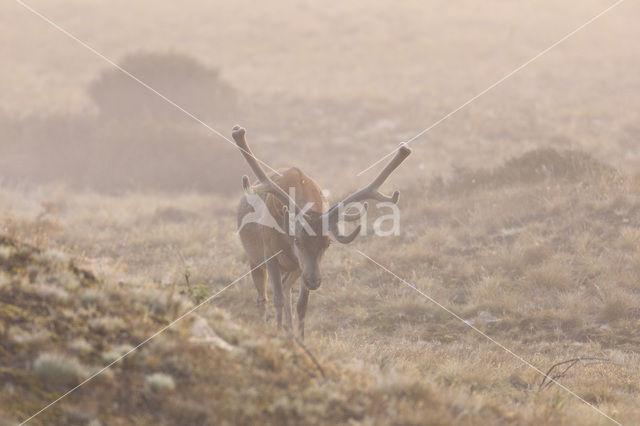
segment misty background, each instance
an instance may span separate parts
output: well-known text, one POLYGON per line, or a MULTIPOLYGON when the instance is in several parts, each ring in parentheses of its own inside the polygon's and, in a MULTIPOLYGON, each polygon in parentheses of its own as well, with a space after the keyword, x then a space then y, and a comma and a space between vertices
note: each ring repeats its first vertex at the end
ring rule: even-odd
MULTIPOLYGON (((381 1, 340 3, 324 7, 311 2, 280 1, 261 6, 248 2, 194 2, 179 6, 172 2, 84 2, 64 0, 54 3, 34 0, 30 5, 228 137, 233 123, 245 125, 257 156, 275 168, 295 164, 335 191, 347 178, 353 187, 367 180, 353 175, 460 105, 594 15, 605 3, 598 1, 516 3, 493 1, 490 6, 473 2, 408 2, 400 9, 381 1)), ((0 173, 5 184, 62 183, 73 188, 111 193, 143 190, 239 193, 241 175, 249 171, 233 146, 14 2, 7 2, 0 17, 1 57, 7 70, 0 82, 0 173)), ((638 4, 628 1, 617 13, 607 14, 414 142, 415 153, 399 174, 409 179, 448 176, 456 168, 493 166, 536 147, 584 150, 626 171, 636 173, 640 167, 640 124, 636 116, 640 108, 640 59, 625 41, 640 38, 638 4)))

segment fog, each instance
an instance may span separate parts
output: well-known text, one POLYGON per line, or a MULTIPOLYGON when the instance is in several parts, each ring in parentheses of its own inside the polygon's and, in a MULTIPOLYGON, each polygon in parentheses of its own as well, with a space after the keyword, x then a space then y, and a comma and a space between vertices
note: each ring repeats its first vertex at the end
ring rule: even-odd
MULTIPOLYGON (((614 3, 601 0, 539 1, 407 1, 403 2, 219 1, 30 0, 0 5, 0 206, 0 362, 0 424, 20 422, 228 284, 237 282, 182 326, 93 383, 33 419, 34 424, 198 424, 227 423, 321 424, 353 422, 357 424, 605 424, 610 416, 626 424, 637 423, 640 278, 640 4, 627 0, 602 13, 614 3), (311 295, 304 346, 277 329, 271 304, 266 325, 260 322, 251 278, 238 280, 250 267, 236 231, 236 207, 243 193, 242 176, 255 177, 230 136, 235 123, 244 126, 253 153, 269 168, 298 167, 325 189, 331 203, 371 182, 398 144, 410 140, 411 154, 384 185, 384 193, 400 190, 400 233, 383 239, 369 233, 350 246, 332 244, 322 265, 323 285, 311 295), (591 357, 557 378, 582 400, 558 386, 541 389, 539 371, 575 357, 591 357), (393 275, 357 254, 361 251, 382 263, 393 275), (523 358, 515 358, 485 337, 493 338, 523 358)), ((372 205, 369 224, 381 212, 372 205)))

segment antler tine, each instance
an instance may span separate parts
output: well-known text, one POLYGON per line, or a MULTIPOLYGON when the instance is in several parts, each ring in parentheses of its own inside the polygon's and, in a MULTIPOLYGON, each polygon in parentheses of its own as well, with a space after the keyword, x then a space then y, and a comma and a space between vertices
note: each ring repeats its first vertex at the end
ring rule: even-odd
POLYGON ((381 197, 385 201, 392 201, 396 203, 399 195, 399 191, 395 191, 391 197, 386 196, 377 191, 377 190, 386 180, 390 175, 411 153, 411 151, 404 142, 402 143, 398 149, 394 157, 385 167, 369 186, 364 189, 366 190, 375 191, 376 199, 380 200, 381 197))
POLYGON ((367 210, 368 208, 368 204, 366 201, 364 204, 363 202, 363 207, 358 212, 350 214, 349 213, 345 213, 342 219, 346 222, 350 222, 359 220, 364 214, 367 210))
MULTIPOLYGON (((378 189, 398 166, 411 154, 411 150, 403 143, 398 149, 394 157, 370 184, 358 191, 350 195, 338 203, 333 205, 325 214, 328 220, 329 229, 331 233, 338 242, 345 244, 351 243, 359 233, 361 228, 359 225, 350 235, 340 235, 337 224, 339 218, 338 214, 341 206, 347 206, 351 203, 372 199, 389 202, 396 204, 399 198, 399 191, 396 190, 391 196, 383 195, 378 189)), ((362 210, 357 213, 344 215, 343 219, 347 221, 353 221, 358 219, 362 214, 362 210)))
MULTIPOLYGON (((287 193, 269 178, 253 154, 246 140, 246 130, 238 125, 235 125, 232 129, 232 136, 240 150, 243 156, 258 179, 263 184, 268 187, 268 191, 276 196, 280 202, 288 206, 290 198, 287 193)), ((247 184, 250 188, 249 178, 245 176, 243 179, 243 187, 247 190, 247 184)))
POLYGON ((331 233, 336 240, 342 244, 348 244, 352 242, 361 231, 361 225, 358 225, 350 234, 346 235, 341 235, 338 229, 337 222, 329 222, 329 229, 331 233))
POLYGON ((258 178, 260 182, 267 182, 271 180, 268 177, 261 166, 256 159, 248 145, 246 139, 246 130, 238 125, 235 125, 232 129, 232 136, 240 150, 242 154, 252 170, 258 178))
POLYGON ((370 184, 350 195, 342 201, 332 206, 328 213, 330 216, 330 221, 337 219, 336 213, 340 205, 346 206, 350 203, 371 199, 388 202, 397 203, 399 196, 399 191, 396 190, 391 196, 383 195, 378 189, 398 166, 411 154, 411 150, 403 143, 398 149, 394 157, 370 184))
MULTIPOLYGON (((342 235, 339 231, 337 221, 329 221, 329 230, 332 235, 336 240, 342 244, 348 244, 352 242, 359 234, 361 230, 362 225, 358 225, 350 234, 346 235, 342 235)), ((363 206, 358 212, 349 214, 347 213, 343 215, 343 220, 346 222, 351 222, 359 220, 365 213, 368 208, 368 203, 364 202, 363 206)))

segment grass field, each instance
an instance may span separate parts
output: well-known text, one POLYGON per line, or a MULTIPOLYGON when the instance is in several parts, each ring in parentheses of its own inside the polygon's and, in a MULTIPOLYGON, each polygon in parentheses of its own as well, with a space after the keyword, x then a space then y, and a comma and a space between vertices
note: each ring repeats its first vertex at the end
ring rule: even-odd
MULTIPOLYGON (((304 347, 276 329, 272 311, 267 325, 259 323, 254 286, 246 277, 171 328, 32 420, 32 424, 330 424, 611 424, 597 409, 623 424, 640 424, 640 139, 640 96, 638 4, 625 2, 416 141, 411 155, 383 188, 400 190, 401 234, 394 237, 362 236, 349 246, 332 244, 323 263, 323 285, 311 295, 304 347), (599 358, 574 364, 558 381, 585 401, 555 385, 541 387, 542 376, 486 337, 490 337, 545 373, 554 364, 579 357, 599 358), (360 250, 407 282, 364 258, 360 250)), ((0 424, 16 424, 250 270, 236 231, 236 205, 242 193, 239 176, 247 171, 236 148, 197 124, 163 108, 162 102, 133 93, 110 74, 109 65, 14 2, 1 5, 2 62, 12 70, 0 83, 0 317, 0 424), (130 98, 117 98, 107 98, 121 87, 130 98)), ((379 1, 330 5, 280 0, 262 7, 250 2, 90 2, 27 3, 112 59, 128 62, 228 136, 234 122, 246 126, 254 152, 273 167, 297 165, 328 189, 333 202, 370 180, 373 173, 354 175, 607 7, 603 1, 537 2, 406 2, 399 6, 379 1), (180 81, 196 74, 219 95, 213 100, 180 81), (157 65, 141 52, 163 54, 157 65), (161 74, 171 63, 175 74, 161 74)))
MULTIPOLYGON (((391 238, 364 237, 355 245, 474 326, 544 371, 555 363, 577 357, 602 357, 610 363, 573 367, 561 383, 624 424, 634 424, 640 416, 636 402, 640 392, 638 382, 640 249, 637 243, 640 218, 640 197, 636 184, 581 153, 535 152, 491 172, 468 172, 443 184, 405 185, 402 204, 402 236, 391 238)), ((606 419, 556 386, 539 390, 540 375, 358 254, 352 247, 334 246, 324 262, 324 284, 311 298, 306 344, 321 364, 333 369, 331 379, 307 381, 308 376, 291 365, 282 365, 272 373, 286 375, 283 384, 259 384, 252 366, 223 382, 241 394, 255 389, 269 394, 268 386, 317 386, 320 392, 362 392, 368 398, 391 398, 385 411, 342 412, 341 421, 471 423, 483 420, 493 423, 605 424, 606 419), (351 374, 368 383, 361 388, 351 374), (306 377, 303 385, 297 384, 298 376, 306 377)), ((9 341, 19 342, 33 358, 50 349, 60 351, 79 338, 92 342, 81 360, 100 365, 99 354, 135 345, 153 325, 159 327, 248 271, 233 225, 233 207, 221 208, 219 197, 189 193, 178 197, 138 194, 116 197, 71 193, 59 188, 25 194, 4 189, 2 217, 6 234, 45 249, 65 251, 94 273, 101 283, 69 293, 59 279, 31 278, 30 265, 3 278, 2 303, 23 307, 11 294, 18 289, 50 303, 47 316, 82 315, 97 323, 118 323, 96 341, 91 328, 71 329, 54 338, 27 318, 7 326, 9 341), (136 310, 113 316, 115 298, 136 305, 136 310), (98 301, 79 311, 72 307, 93 296, 98 301), (155 320, 141 329, 135 323, 155 320)), ((197 315, 220 328, 214 317, 222 315, 248 339, 275 338, 275 324, 259 325, 253 285, 246 278, 203 307, 197 315)), ((153 357, 187 357, 192 368, 209 364, 208 352, 198 355, 177 343, 175 332, 160 340, 171 349, 155 349, 160 343, 130 357, 137 373, 169 369, 153 357)), ((155 408, 164 414, 152 421, 164 421, 179 415, 142 402, 121 410, 95 402, 85 415, 128 422, 137 417, 151 421, 155 408)), ((115 379, 109 384, 89 384, 50 413, 64 417, 105 386, 114 392, 123 386, 134 392, 141 385, 115 379)), ((306 396, 288 408, 287 421, 295 423, 306 414, 306 396)), ((31 360, 21 352, 15 371, 31 372, 31 360)), ((169 368, 178 383, 190 383, 194 376, 169 368)), ((206 406, 204 396, 220 387, 211 381, 196 399, 206 406)), ((248 418, 280 421, 263 410, 248 418)), ((332 421, 334 415, 311 417, 312 422, 332 421)), ((34 401, 17 411, 23 415, 39 404, 34 401)), ((205 410, 204 418, 214 418, 222 412, 205 410)), ((237 338, 227 338, 230 345, 239 345, 237 338)), ((227 367, 221 360, 213 370, 227 367)), ((116 371, 116 378, 130 373, 116 371)))

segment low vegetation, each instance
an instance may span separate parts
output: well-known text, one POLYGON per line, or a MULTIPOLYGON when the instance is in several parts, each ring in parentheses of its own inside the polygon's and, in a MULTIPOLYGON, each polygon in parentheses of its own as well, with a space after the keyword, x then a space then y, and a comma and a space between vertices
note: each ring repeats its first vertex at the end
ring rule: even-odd
MULTIPOLYGON (((282 424, 352 423, 445 424, 608 424, 608 419, 556 386, 540 388, 541 376, 470 328, 347 247, 334 246, 326 257, 324 283, 311 297, 305 349, 272 325, 259 325, 253 287, 248 279, 240 282, 34 419, 34 424, 214 423, 268 422, 282 424)), ((578 357, 605 358, 605 362, 575 364, 559 381, 622 424, 638 423, 640 324, 640 192, 635 182, 582 152, 541 150, 513 159, 492 170, 461 171, 445 180, 420 183, 399 180, 394 186, 401 187, 402 235, 388 238, 360 237, 357 247, 544 372, 555 363, 578 357)), ((5 235, 0 242, 0 376, 0 418, 9 423, 24 419, 77 383, 119 358, 159 329, 248 270, 234 228, 234 208, 214 195, 197 194, 174 196, 135 194, 120 197, 71 193, 60 187, 26 192, 3 187, 0 217, 5 235)))
MULTIPOLYGON (((381 382, 361 371, 351 371, 330 362, 320 366, 304 346, 271 331, 262 334, 232 322, 226 312, 216 309, 206 309, 206 317, 194 314, 127 357, 121 357, 176 316, 182 306, 180 296, 170 293, 160 309, 150 306, 149 300, 119 286, 111 287, 95 279, 93 275, 78 268, 71 262, 55 263, 47 253, 4 237, 0 241, 3 252, 1 275, 4 284, 0 293, 2 329, 2 363, 0 370, 3 386, 0 390, 0 421, 9 424, 24 420, 63 393, 90 377, 94 379, 33 419, 32 424, 211 424, 240 423, 308 424, 359 421, 366 423, 399 419, 411 423, 426 418, 452 422, 460 409, 457 403, 448 402, 432 388, 415 380, 381 382), (46 281, 60 287, 60 273, 73 274, 80 283, 64 301, 48 299, 34 283, 46 281), (97 305, 83 303, 83 295, 100 287, 102 296, 97 305), (121 320, 119 326, 94 328, 91 322, 111 323, 116 315, 121 320), (115 364, 102 372, 102 367, 115 364)), ((488 418, 499 419, 498 413, 486 412, 488 418)))

